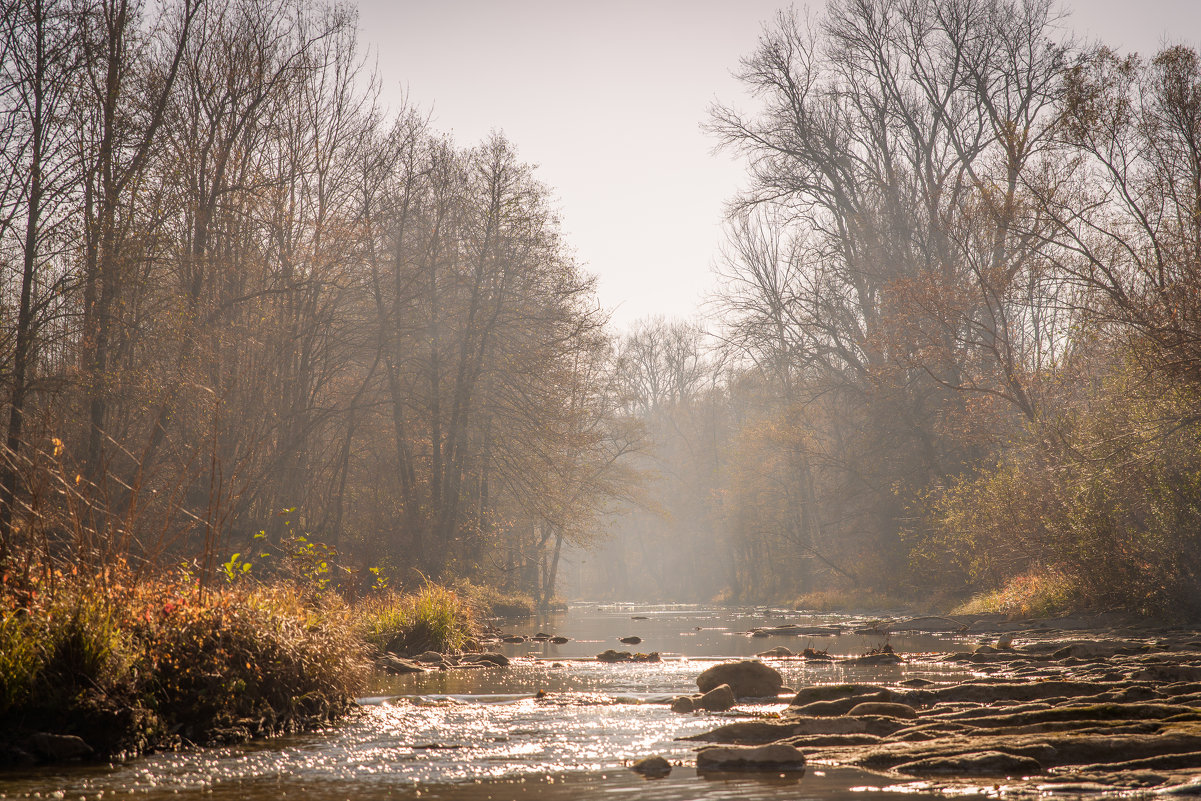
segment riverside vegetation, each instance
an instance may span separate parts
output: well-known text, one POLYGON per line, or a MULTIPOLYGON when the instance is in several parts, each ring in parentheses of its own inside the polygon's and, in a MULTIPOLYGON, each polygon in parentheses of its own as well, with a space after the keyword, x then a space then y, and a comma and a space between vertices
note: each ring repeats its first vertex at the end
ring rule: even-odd
POLYGON ((206 589, 190 574, 139 580, 126 570, 109 570, 88 579, 55 573, 35 582, 5 581, 0 600, 0 764, 125 756, 195 744, 216 744, 319 727, 351 712, 374 663, 385 652, 408 656, 427 649, 453 653, 470 644, 476 630, 471 604, 452 590, 430 584, 411 594, 382 591, 352 605, 336 594, 291 581, 251 582, 206 589))

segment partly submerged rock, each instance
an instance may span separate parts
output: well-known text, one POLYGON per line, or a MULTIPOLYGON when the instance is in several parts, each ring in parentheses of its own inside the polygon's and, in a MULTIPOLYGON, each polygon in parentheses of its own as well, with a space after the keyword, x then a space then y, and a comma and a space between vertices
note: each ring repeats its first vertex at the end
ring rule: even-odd
POLYGON ((791 706, 803 706, 813 702, 837 700, 856 697, 875 696, 879 694, 888 692, 885 688, 877 685, 861 684, 840 684, 836 685, 819 685, 802 689, 798 691, 790 703, 791 706))
POLYGON ((939 757, 917 760, 901 764, 895 767, 896 772, 916 776, 951 776, 996 777, 1026 776, 1043 772, 1041 764, 1034 758, 997 751, 985 751, 949 757, 939 757))
POLYGON ((27 744, 36 755, 45 760, 55 762, 84 758, 93 755, 94 749, 79 736, 36 732, 28 737, 27 744))
POLYGON ((794 657, 795 653, 786 647, 782 646, 777 647, 757 654, 757 656, 767 658, 785 658, 794 657))
POLYGON ((678 696, 673 698, 670 704, 671 711, 679 713, 692 713, 696 710, 695 699, 690 696, 678 696))
POLYGON ((631 652, 625 651, 616 651, 612 649, 608 649, 596 656, 597 661, 608 663, 612 663, 632 661, 632 656, 631 652))
POLYGON ((385 673, 393 675, 400 675, 425 672, 424 668, 414 662, 396 656, 392 654, 383 654, 376 659, 375 664, 378 669, 385 673))
POLYGON ((754 720, 735 722, 721 726, 716 729, 687 737, 681 739, 726 744, 757 745, 775 742, 799 733, 796 724, 754 720))
POLYGON ((796 772, 803 771, 805 766, 805 758, 802 752, 794 746, 778 743, 759 746, 713 746, 701 749, 697 755, 697 768, 698 772, 711 771, 753 771, 796 772))
POLYGON ((695 682, 703 694, 722 684, 728 684, 737 697, 775 697, 783 684, 781 673, 759 661, 745 660, 737 662, 724 663, 712 666, 700 674, 695 682))
POLYGON ((642 643, 642 638, 638 636, 628 636, 626 637, 620 638, 620 642, 624 644, 631 645, 636 645, 642 643))
POLYGON ((890 702, 871 701, 860 703, 851 708, 846 714, 853 717, 866 716, 879 716, 910 719, 919 717, 917 712, 911 707, 905 704, 890 702))
POLYGON ((510 660, 504 654, 489 652, 483 652, 481 653, 467 655, 463 657, 463 661, 473 663, 488 664, 503 667, 510 665, 510 660))
POLYGON ((666 776, 671 773, 672 768, 671 764, 664 758, 656 755, 639 760, 635 762, 630 766, 630 770, 650 778, 657 778, 666 776))
POLYGON ((703 694, 700 698, 695 700, 696 709, 704 709, 710 711, 726 711, 735 705, 736 701, 735 695, 729 684, 722 684, 703 694))

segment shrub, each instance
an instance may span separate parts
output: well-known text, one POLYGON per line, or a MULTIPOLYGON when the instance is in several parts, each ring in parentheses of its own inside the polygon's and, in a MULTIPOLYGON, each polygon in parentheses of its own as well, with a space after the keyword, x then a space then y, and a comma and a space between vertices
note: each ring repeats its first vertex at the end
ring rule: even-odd
POLYGON ((233 726, 249 726, 253 735, 293 730, 328 720, 349 708, 368 675, 363 645, 354 635, 347 608, 335 596, 322 598, 320 607, 303 603, 296 587, 279 584, 201 597, 194 588, 159 587, 165 591, 149 605, 135 629, 144 646, 140 665, 148 677, 148 695, 154 708, 166 719, 185 726, 185 734, 233 726))
POLYGON ((362 616, 361 631, 365 640, 382 650, 403 655, 414 655, 429 650, 450 653, 461 651, 473 639, 475 628, 472 613, 468 603, 455 590, 427 583, 419 592, 408 594, 392 593, 362 602, 361 611, 362 616))
POLYGON ((1082 592, 1075 582, 1060 571, 1045 568, 1033 570, 1010 579, 999 589, 975 595, 972 599, 955 608, 952 614, 1003 614, 1013 618, 1030 618, 1062 616, 1078 611, 1082 604, 1082 592))
POLYGON ((79 735, 102 756, 163 746, 170 730, 196 742, 273 733, 321 724, 349 708, 367 675, 366 649, 350 622, 350 611, 334 597, 315 605, 304 603, 298 590, 285 584, 204 594, 190 581, 118 581, 109 576, 102 580, 66 582, 50 594, 22 600, 0 593, 0 732, 18 742, 22 732, 42 730, 79 735))
POLYGON ((1029 431, 1025 439, 1013 445, 993 466, 965 478, 930 499, 931 535, 924 546, 941 548, 957 560, 971 583, 1004 592, 1008 582, 1023 576, 1060 576, 1053 582, 1073 588, 1063 602, 1100 610, 1121 609, 1141 614, 1201 618, 1201 420, 1195 412, 1201 403, 1196 391, 1184 385, 1156 383, 1127 369, 1114 371, 1087 404, 1029 431))
POLYGON ((518 618, 533 617, 536 613, 536 602, 531 596, 515 592, 505 592, 486 584, 477 584, 465 579, 460 579, 454 586, 456 592, 468 603, 474 616, 478 618, 518 618))

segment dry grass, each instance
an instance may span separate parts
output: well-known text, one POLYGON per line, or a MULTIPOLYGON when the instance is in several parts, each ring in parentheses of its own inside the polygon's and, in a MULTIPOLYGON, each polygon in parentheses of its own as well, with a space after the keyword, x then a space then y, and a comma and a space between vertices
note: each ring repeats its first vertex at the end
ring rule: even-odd
POLYGON ((243 738, 317 726, 350 709, 369 672, 364 645, 352 626, 350 609, 334 597, 310 604, 290 585, 253 586, 203 594, 189 579, 124 582, 107 578, 64 581, 51 593, 0 593, 0 729, 18 742, 22 732, 41 730, 80 735, 102 756, 169 745, 168 731, 196 743, 243 738))
POLYGON ((459 652, 472 642, 475 634, 475 625, 471 607, 467 600, 454 590, 438 585, 428 584, 419 591, 411 594, 391 593, 364 601, 358 611, 360 616, 359 631, 364 640, 381 650, 403 655, 415 655, 428 650, 449 653, 459 652))
POLYGON ((1004 614, 1014 618, 1038 618, 1062 616, 1076 612, 1082 608, 1081 595, 1074 583, 1062 573, 1048 569, 1029 571, 1011 579, 998 589, 976 595, 953 610, 954 614, 1004 614))

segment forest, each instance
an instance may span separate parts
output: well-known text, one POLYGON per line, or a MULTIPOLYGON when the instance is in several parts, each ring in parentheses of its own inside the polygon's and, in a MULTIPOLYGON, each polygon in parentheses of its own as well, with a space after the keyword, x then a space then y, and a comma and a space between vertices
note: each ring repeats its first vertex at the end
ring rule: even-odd
POLYGON ((0 473, 0 575, 13 597, 62 576, 127 571, 134 581, 182 570, 202 587, 294 576, 355 598, 381 586, 410 589, 437 583, 521 595, 544 607, 560 596, 825 604, 894 598, 951 607, 966 600, 1014 613, 1107 609, 1197 617, 1201 604, 1201 55, 1185 43, 1143 57, 1080 41, 1051 0, 831 0, 824 9, 780 11, 736 70, 751 103, 714 106, 704 123, 715 146, 744 160, 745 189, 730 201, 718 292, 696 320, 649 319, 616 331, 579 256, 565 243, 556 196, 502 132, 466 145, 439 131, 418 101, 387 105, 349 7, 282 0, 32 0, 5 4, 0 33, 0 383, 4 443, 0 473))

